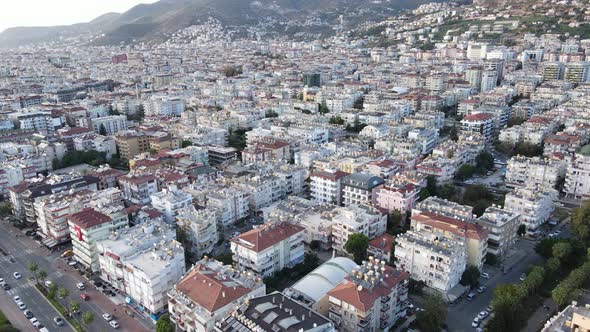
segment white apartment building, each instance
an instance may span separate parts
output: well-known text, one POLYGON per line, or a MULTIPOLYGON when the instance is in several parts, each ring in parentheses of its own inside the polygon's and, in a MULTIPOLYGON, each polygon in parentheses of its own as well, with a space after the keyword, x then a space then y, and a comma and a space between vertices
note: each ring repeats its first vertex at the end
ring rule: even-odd
POLYGON ((437 181, 441 183, 447 182, 453 180, 455 174, 457 170, 457 164, 452 160, 445 158, 429 156, 416 166, 416 170, 426 176, 430 175, 436 177, 437 181))
POLYGON ((96 242, 107 239, 111 233, 128 226, 128 215, 120 211, 113 212, 102 209, 100 213, 97 209, 91 208, 86 208, 78 212, 67 216, 68 224, 73 247, 74 259, 91 271, 95 272, 99 270, 98 252, 96 242))
POLYGON ((233 187, 232 189, 224 188, 208 193, 206 197, 207 203, 206 201, 207 208, 215 210, 218 221, 222 227, 226 227, 230 226, 239 220, 247 217, 250 213, 249 200, 249 195, 246 191, 233 187))
POLYGON ((305 168, 301 166, 297 166, 289 164, 284 164, 274 168, 274 175, 281 179, 283 184, 283 190, 285 195, 297 195, 303 193, 306 179, 307 179, 309 175, 309 171, 305 168))
POLYGON ((244 191, 248 192, 249 196, 249 202, 250 210, 254 212, 269 206, 273 203, 283 199, 285 195, 284 189, 285 189, 283 180, 279 177, 274 175, 267 175, 261 176, 257 175, 252 177, 242 177, 235 184, 235 186, 244 191))
POLYGON ((286 267, 291 267, 303 261, 304 257, 304 228, 300 226, 284 222, 273 223, 271 222, 241 234, 237 237, 231 240, 231 249, 235 265, 242 270, 249 270, 263 277, 271 276, 286 267))
POLYGON ((116 141, 113 136, 105 136, 93 134, 87 134, 73 138, 74 149, 77 151, 83 151, 94 150, 100 152, 104 152, 107 160, 108 159, 117 154, 116 141))
POLYGON ((384 182, 382 178, 366 173, 355 173, 342 178, 342 187, 343 203, 345 206, 358 205, 371 205, 373 198, 373 190, 377 187, 381 186, 384 182))
POLYGON ((407 271, 412 279, 425 282, 426 286, 434 289, 446 294, 458 284, 466 267, 466 251, 463 247, 464 243, 460 241, 456 241, 445 238, 440 238, 436 235, 431 233, 417 233, 413 231, 409 231, 396 237, 395 256, 397 261, 396 265, 402 270, 407 271))
POLYGON ((397 270, 370 256, 369 259, 352 271, 348 277, 328 292, 329 308, 328 316, 336 325, 339 331, 350 332, 388 331, 401 319, 405 317, 408 303, 408 292, 409 274, 404 271, 397 270))
POLYGON ((250 299, 256 297, 265 295, 267 289, 261 279, 242 270, 236 269, 229 265, 225 265, 213 259, 204 258, 190 269, 185 275, 168 293, 168 310, 171 320, 176 326, 178 331, 195 332, 209 332, 215 330, 215 324, 229 316, 231 312, 250 299))
POLYGON ((488 253, 492 254, 499 258, 502 258, 509 248, 515 243, 517 235, 517 231, 520 224, 520 215, 516 213, 495 206, 491 206, 486 209, 483 215, 476 220, 474 222, 488 231, 488 245, 487 249, 488 253))
POLYGON ((478 134, 483 136, 487 144, 491 143, 493 138, 494 126, 494 115, 487 113, 473 113, 465 116, 461 121, 461 134, 467 135, 472 134, 478 134))
POLYGON ((95 133, 100 134, 101 127, 104 127, 107 135, 113 135, 119 131, 123 131, 128 129, 127 119, 125 115, 112 115, 110 116, 100 117, 91 119, 91 126, 95 133))
POLYGON ((146 104, 146 114, 150 115, 161 116, 180 116, 184 112, 185 108, 185 102, 183 98, 176 96, 152 96, 150 100, 146 104))
POLYGON ((185 263, 184 250, 181 244, 175 240, 175 230, 173 226, 161 221, 150 221, 133 227, 120 230, 110 235, 108 239, 97 242, 98 259, 100 268, 101 279, 115 288, 123 292, 131 301, 127 300, 127 304, 147 314, 155 321, 159 314, 168 309, 168 301, 167 292, 171 290, 177 281, 181 279, 185 272, 185 263))
POLYGON ((341 171, 323 170, 325 171, 319 171, 313 172, 310 176, 310 187, 312 200, 316 202, 340 205, 342 201, 342 179, 349 174, 341 171))
POLYGON ((151 195, 151 203, 154 208, 159 211, 162 212, 167 223, 174 223, 181 210, 192 205, 192 196, 188 193, 183 191, 175 186, 170 186, 172 187, 162 189, 162 190, 151 195))
POLYGON ((572 163, 568 165, 566 175, 566 180, 564 188, 564 191, 567 197, 581 200, 590 198, 590 150, 588 146, 584 146, 580 151, 576 152, 572 163))
POLYGON ((555 188, 559 178, 565 174, 565 169, 563 164, 558 161, 536 157, 531 158, 522 156, 515 156, 508 160, 505 180, 508 187, 526 186, 539 187, 547 190, 555 188))
POLYGON ((179 211, 176 217, 176 225, 186 236, 185 249, 193 253, 198 257, 211 252, 214 248, 214 246, 218 239, 217 220, 215 212, 208 209, 197 210, 192 204, 179 211))
POLYGON ((126 200, 130 201, 132 204, 145 205, 151 202, 151 195, 157 193, 158 191, 157 181, 155 176, 150 174, 132 174, 131 173, 118 178, 119 185, 123 192, 126 200))
POLYGON ((528 232, 532 232, 536 231, 538 227, 549 219, 554 209, 554 200, 557 196, 557 192, 553 189, 544 191, 542 188, 527 187, 523 188, 515 188, 505 196, 504 209, 516 213, 520 215, 520 224, 524 224, 528 232))

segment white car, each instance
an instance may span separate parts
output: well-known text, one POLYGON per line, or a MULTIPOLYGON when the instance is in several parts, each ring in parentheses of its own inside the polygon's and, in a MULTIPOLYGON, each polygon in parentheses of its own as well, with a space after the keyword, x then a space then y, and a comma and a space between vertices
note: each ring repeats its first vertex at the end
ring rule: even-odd
POLYGON ((484 310, 485 311, 481 311, 478 315, 478 318, 481 320, 485 319, 489 314, 489 312, 488 312, 484 310))
POLYGON ((14 272, 13 275, 14 278, 17 279, 21 279, 22 277, 20 273, 18 272, 14 272))
POLYGON ((28 308, 27 307, 24 303, 25 302, 20 301, 16 303, 18 307, 20 310, 24 310, 28 308))
POLYGON ((34 326, 36 327, 40 324, 37 318, 33 317, 34 318, 29 319, 30 323, 34 326))
POLYGON ((0 286, 2 286, 6 283, 5 282, 3 278, 0 278, 0 286))
POLYGON ((484 272, 482 272, 481 275, 482 278, 489 279, 490 277, 488 273, 484 272))
POLYGON ((85 288, 85 287, 84 283, 80 283, 82 282, 78 283, 77 282, 76 287, 80 290, 84 290, 85 288))
POLYGON ((14 302, 16 303, 21 302, 21 298, 19 296, 15 295, 13 298, 14 302))
POLYGON ((475 317, 477 318, 473 318, 475 319, 473 320, 471 325, 475 328, 479 326, 480 321, 479 318, 475 317))
POLYGON ((44 283, 46 287, 50 287, 53 283, 53 282, 49 280, 45 280, 44 283))
POLYGON ((112 320, 112 316, 110 314, 106 313, 105 312, 102 316, 106 321, 110 321, 112 320))
POLYGON ((120 325, 119 324, 116 320, 113 320, 109 321, 109 323, 114 329, 118 329, 120 325))

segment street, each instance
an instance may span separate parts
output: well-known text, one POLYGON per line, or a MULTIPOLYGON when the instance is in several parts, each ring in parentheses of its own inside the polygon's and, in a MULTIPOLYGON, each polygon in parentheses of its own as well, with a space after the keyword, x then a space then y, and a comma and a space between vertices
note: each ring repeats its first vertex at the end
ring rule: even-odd
POLYGON ((15 295, 19 295, 38 320, 51 331, 69 331, 73 330, 66 324, 60 328, 53 322, 53 318, 60 315, 34 287, 34 281, 28 279, 33 275, 28 269, 28 263, 35 262, 38 266, 38 270, 47 272, 47 279, 55 283, 57 287, 67 289, 69 295, 64 299, 59 299, 60 303, 66 306, 72 301, 80 303, 80 313, 89 311, 94 315, 94 321, 86 327, 88 331, 106 331, 115 330, 101 317, 104 312, 110 313, 119 322, 121 331, 148 331, 154 328, 147 323, 139 321, 124 313, 124 307, 118 306, 97 290, 81 275, 59 258, 59 253, 52 253, 3 220, 0 224, 0 247, 7 255, 0 255, 0 276, 13 288, 8 291, 0 291, 0 308, 16 327, 24 331, 32 330, 32 327, 22 312, 15 304, 12 299, 15 295), (75 285, 80 282, 84 282, 87 288, 83 291, 78 290, 75 285), (90 300, 85 301, 80 298, 82 291, 90 295, 90 300), (12 273, 19 272, 23 277, 19 280, 14 279, 12 273), (9 260, 13 257, 14 263, 9 260), (121 309, 116 312, 117 308, 121 309))
POLYGON ((505 267, 510 270, 507 274, 503 274, 499 268, 492 267, 485 265, 483 271, 489 273, 490 279, 481 278, 480 283, 487 288, 485 292, 481 294, 473 291, 476 295, 474 299, 469 301, 464 297, 457 303, 449 305, 449 310, 447 318, 447 323, 449 331, 457 332, 464 331, 473 331, 474 329, 471 325, 474 318, 489 305, 492 299, 493 291, 496 286, 500 284, 513 283, 518 283, 520 275, 528 270, 530 266, 542 262, 542 258, 534 251, 535 242, 526 240, 519 239, 515 246, 514 256, 507 260, 505 267))

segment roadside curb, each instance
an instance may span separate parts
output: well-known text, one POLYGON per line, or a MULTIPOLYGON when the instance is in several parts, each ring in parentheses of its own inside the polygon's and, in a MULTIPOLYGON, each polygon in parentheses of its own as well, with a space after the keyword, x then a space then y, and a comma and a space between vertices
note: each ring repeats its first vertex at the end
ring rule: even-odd
MULTIPOLYGON (((41 291, 39 291, 35 285, 34 287, 35 291, 39 293, 46 302, 50 304, 50 306, 54 308, 60 315, 60 316, 62 315, 59 309, 52 304, 41 291)), ((71 327, 73 331, 77 331, 75 327, 69 322, 69 320, 64 317, 64 321, 71 327)))

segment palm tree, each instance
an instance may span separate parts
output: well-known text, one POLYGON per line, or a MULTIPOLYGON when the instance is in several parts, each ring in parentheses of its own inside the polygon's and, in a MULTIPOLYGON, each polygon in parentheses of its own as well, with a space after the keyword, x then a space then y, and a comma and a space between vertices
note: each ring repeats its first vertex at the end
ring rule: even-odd
POLYGON ((84 312, 84 313, 82 316, 82 323, 87 326, 93 322, 94 321, 94 317, 92 313, 87 311, 88 312, 84 312))
POLYGON ((80 304, 79 303, 75 301, 71 301, 69 305, 69 309, 70 313, 74 313, 78 312, 80 308, 80 304))
POLYGON ((47 277, 47 272, 43 270, 40 270, 38 273, 38 278, 42 280, 45 280, 47 277))
POLYGON ((38 281, 38 277, 37 273, 38 269, 38 265, 34 262, 29 262, 28 267, 29 271, 32 273, 34 278, 36 282, 38 281))
POLYGON ((68 290, 64 288, 60 288, 58 291, 58 297, 62 299, 68 296, 68 290))

